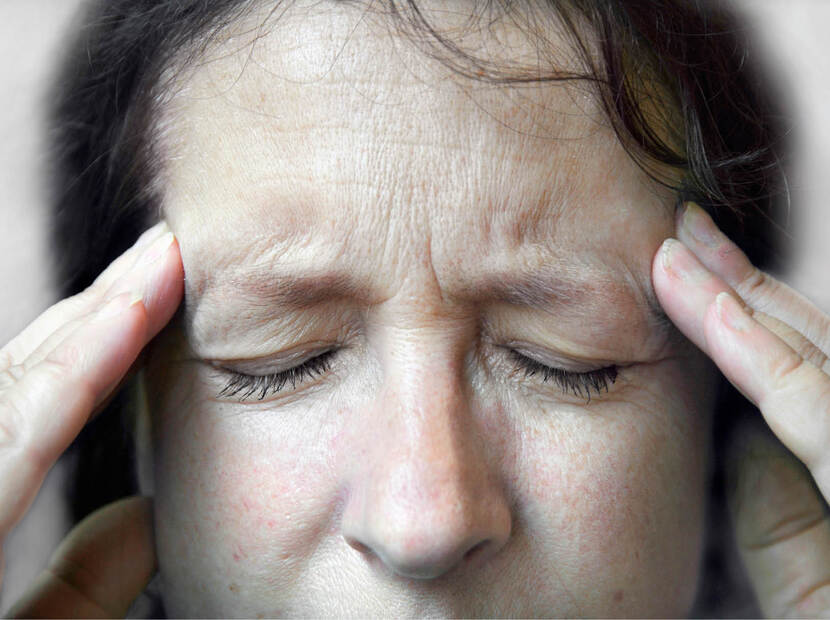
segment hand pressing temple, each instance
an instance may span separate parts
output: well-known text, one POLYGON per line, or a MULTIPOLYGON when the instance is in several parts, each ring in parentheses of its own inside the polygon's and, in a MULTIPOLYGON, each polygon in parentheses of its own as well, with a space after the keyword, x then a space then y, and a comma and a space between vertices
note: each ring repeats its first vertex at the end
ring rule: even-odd
POLYGON ((765 616, 827 616, 830 612, 830 530, 825 501, 830 490, 830 318, 796 291, 753 266, 736 245, 717 229, 710 216, 692 202, 678 212, 678 239, 667 239, 654 259, 653 280, 660 303, 680 330, 715 362, 726 377, 761 413, 774 434, 793 454, 784 450, 771 434, 753 425, 740 430, 731 455, 737 485, 731 504, 740 551, 765 616))
MULTIPOLYGON (((177 243, 163 222, 147 231, 132 248, 110 265, 87 290, 50 308, 0 351, 0 535, 4 538, 26 512, 50 467, 123 381, 144 347, 173 316, 183 294, 183 273, 177 243)), ((104 617, 122 616, 156 570, 150 498, 134 497, 114 503, 89 517, 67 537, 48 567, 24 599, 11 612, 13 616, 104 617)))

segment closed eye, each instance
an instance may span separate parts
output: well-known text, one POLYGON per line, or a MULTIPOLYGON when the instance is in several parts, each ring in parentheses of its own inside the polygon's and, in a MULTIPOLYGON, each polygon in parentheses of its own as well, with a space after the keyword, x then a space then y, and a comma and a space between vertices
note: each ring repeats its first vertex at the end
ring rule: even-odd
POLYGON ((289 369, 275 373, 263 375, 251 375, 226 369, 224 371, 231 376, 224 388, 219 392, 218 397, 223 398, 237 397, 241 400, 247 400, 253 396, 258 400, 263 400, 267 395, 279 392, 288 384, 294 389, 305 380, 324 374, 330 370, 332 359, 338 349, 330 349, 289 369))
POLYGON ((565 394, 570 393, 581 398, 586 398, 590 403, 592 391, 599 395, 609 390, 609 384, 615 383, 618 375, 618 368, 614 365, 585 372, 573 372, 543 364, 510 348, 510 355, 513 361, 520 370, 524 371, 526 377, 537 376, 544 382, 552 381, 558 385, 565 394))
MULTIPOLYGON (((305 381, 328 372, 337 349, 329 349, 285 371, 263 375, 251 375, 227 369, 223 371, 231 377, 218 395, 219 398, 230 398, 263 400, 267 395, 281 392, 288 384, 292 390, 305 381)), ((609 386, 616 381, 618 374, 617 366, 610 366, 586 372, 573 372, 543 364, 510 348, 510 357, 519 370, 523 371, 526 377, 537 376, 544 382, 553 381, 565 393, 584 398, 590 403, 592 392, 598 395, 609 391, 609 386)))

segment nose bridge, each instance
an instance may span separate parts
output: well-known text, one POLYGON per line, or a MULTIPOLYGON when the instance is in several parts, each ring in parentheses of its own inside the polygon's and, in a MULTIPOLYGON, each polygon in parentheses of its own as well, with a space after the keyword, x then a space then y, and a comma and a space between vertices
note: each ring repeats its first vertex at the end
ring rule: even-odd
POLYGON ((429 329, 396 352, 401 363, 391 363, 380 403, 380 414, 388 424, 389 444, 378 444, 379 459, 398 470, 400 490, 412 490, 406 496, 424 494, 432 498, 450 494, 458 499, 487 468, 477 460, 483 456, 476 445, 481 441, 476 431, 470 393, 464 371, 463 353, 443 331, 429 329))
POLYGON ((412 502, 422 501, 433 505, 440 501, 460 502, 486 468, 477 459, 482 455, 473 446, 478 443, 464 385, 457 370, 450 364, 439 363, 430 366, 407 380, 396 382, 398 387, 385 390, 382 407, 389 424, 389 445, 378 444, 378 461, 387 465, 379 470, 385 472, 385 490, 399 494, 401 500, 412 502))
POLYGON ((486 550, 492 553, 506 541, 510 528, 510 516, 497 476, 487 463, 485 443, 478 433, 461 355, 452 354, 452 344, 438 337, 424 337, 410 343, 409 350, 395 352, 398 363, 390 362, 381 394, 372 413, 381 424, 381 436, 371 446, 369 459, 352 488, 359 495, 344 515, 344 536, 354 547, 375 555, 394 572, 410 577, 427 578, 438 576, 469 557, 487 555, 478 552, 486 550))

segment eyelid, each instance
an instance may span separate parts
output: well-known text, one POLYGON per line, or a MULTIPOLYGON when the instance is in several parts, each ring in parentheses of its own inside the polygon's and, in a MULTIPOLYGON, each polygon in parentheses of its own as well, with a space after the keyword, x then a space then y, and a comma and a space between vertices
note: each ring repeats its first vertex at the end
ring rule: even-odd
POLYGON ((589 360, 576 358, 570 355, 566 357, 554 356, 549 350, 524 342, 510 341, 500 346, 510 352, 514 352, 540 364, 571 373, 587 373, 618 364, 614 360, 596 359, 589 360))
POLYGON ((339 343, 306 343, 280 352, 257 358, 233 359, 203 359, 204 362, 218 370, 256 377, 280 373, 300 365, 331 350, 343 348, 339 343))
POLYGON ((513 349, 508 349, 510 355, 519 370, 524 372, 525 377, 540 376, 542 383, 552 382, 559 386, 563 394, 587 399, 587 404, 590 404, 592 389, 596 394, 597 398, 608 392, 617 381, 619 373, 619 367, 614 364, 582 372, 575 372, 544 364, 513 349))
POLYGON ((294 393, 309 379, 326 374, 330 371, 332 359, 340 349, 334 347, 330 347, 295 364, 283 370, 260 375, 253 375, 222 368, 221 372, 227 377, 225 387, 218 393, 217 398, 229 399, 243 393, 237 400, 242 402, 248 401, 251 396, 259 393, 258 401, 264 401, 266 394, 276 395, 283 392, 283 388, 290 382, 291 388, 288 393, 294 393))

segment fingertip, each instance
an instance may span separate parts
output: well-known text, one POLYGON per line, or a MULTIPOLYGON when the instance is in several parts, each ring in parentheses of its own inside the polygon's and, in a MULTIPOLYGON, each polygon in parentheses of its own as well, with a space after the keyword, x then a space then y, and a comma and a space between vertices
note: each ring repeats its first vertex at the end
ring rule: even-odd
POLYGON ((668 265, 670 265, 672 253, 676 250, 676 248, 680 243, 678 240, 672 237, 667 237, 661 244, 656 254, 653 263, 654 268, 658 266, 663 270, 667 269, 668 265))
POLYGON ((653 277, 659 273, 665 272, 667 263, 671 256, 673 246, 677 243, 677 239, 668 236, 660 245, 655 253, 651 261, 651 273, 653 277))
POLYGON ((662 307, 673 321, 685 324, 689 309, 689 303, 694 297, 694 292, 701 288, 698 282, 703 279, 703 275, 697 274, 694 270, 689 268, 689 264, 694 262, 690 253, 683 243, 673 238, 667 238, 663 242, 655 255, 652 265, 652 281, 655 293, 662 307))
POLYGON ((141 250, 153 243, 157 238, 169 231, 169 226, 165 220, 160 220, 160 221, 142 233, 138 238, 133 246, 136 250, 141 250))
POLYGON ((652 261, 651 272, 654 289, 660 303, 663 304, 666 296, 670 294, 670 288, 669 275, 667 270, 671 260, 671 256, 675 249, 678 242, 675 238, 667 238, 661 244, 654 256, 652 261))
POLYGON ((722 309, 718 306, 723 304, 723 300, 719 304, 718 299, 723 295, 728 293, 721 292, 709 303, 704 312, 702 329, 707 352, 716 362, 721 351, 728 342, 724 340, 721 330, 723 329, 723 322, 721 316, 722 309))
POLYGON ((184 292, 184 271, 178 241, 173 237, 163 254, 155 263, 155 272, 150 285, 144 297, 144 302, 148 315, 148 340, 152 338, 168 323, 175 313, 182 300, 184 292))
POLYGON ((718 227, 711 216, 697 204, 689 201, 678 216, 677 236, 697 257, 705 267, 720 276, 733 287, 740 283, 753 267, 741 249, 724 233, 718 227))
POLYGON ((677 228, 678 238, 691 247, 695 248, 702 247, 715 249, 728 239, 718 228, 709 214, 694 202, 686 202, 678 215, 678 223, 677 228))

